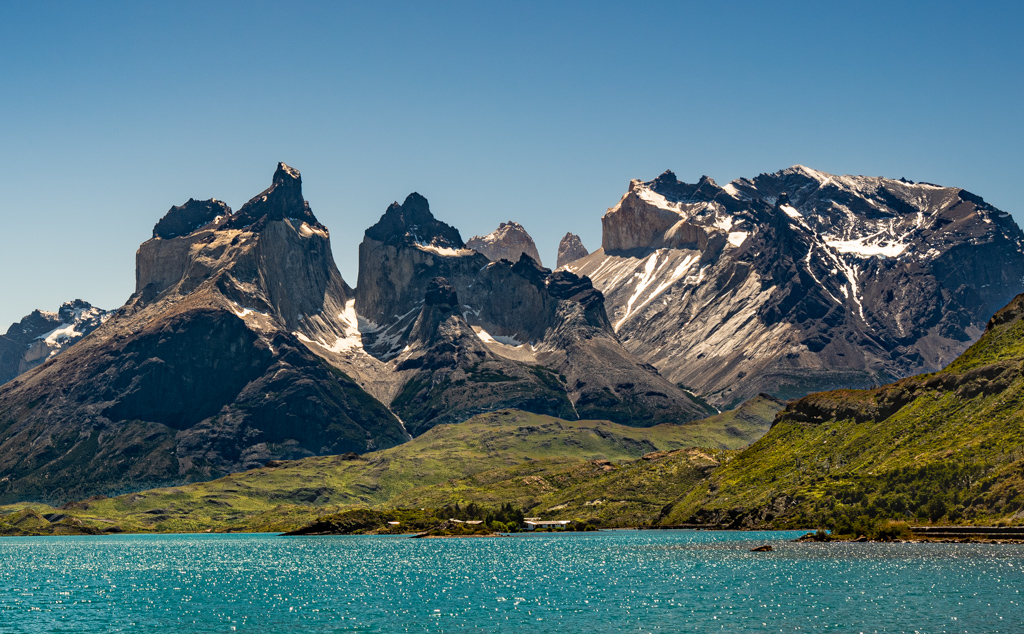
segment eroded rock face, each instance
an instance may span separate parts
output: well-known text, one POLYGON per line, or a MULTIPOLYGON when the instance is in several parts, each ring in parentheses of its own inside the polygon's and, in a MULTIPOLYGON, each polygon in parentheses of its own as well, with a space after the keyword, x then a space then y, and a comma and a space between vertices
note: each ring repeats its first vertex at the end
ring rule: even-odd
POLYGON ((517 262, 524 253, 533 259, 537 264, 541 264, 541 259, 536 246, 532 238, 520 224, 510 221, 501 223, 495 231, 485 236, 475 236, 466 242, 466 247, 481 253, 493 261, 504 259, 510 262, 517 262))
MULTIPOLYGON (((634 179, 620 203, 609 210, 602 219, 603 232, 602 247, 606 253, 612 254, 662 248, 707 250, 713 235, 715 247, 721 248, 723 240, 717 233, 708 231, 701 223, 691 222, 689 218, 695 209, 706 203, 702 196, 691 194, 682 201, 671 203, 654 189, 634 179)), ((703 177, 702 182, 707 187, 717 187, 711 179, 703 177)))
POLYGON ((660 375, 655 368, 642 362, 623 348, 614 334, 606 314, 603 295, 594 288, 589 278, 578 276, 570 271, 556 271, 545 280, 549 291, 558 301, 552 325, 538 348, 537 360, 566 378, 565 383, 578 416, 587 419, 606 419, 633 426, 645 427, 668 422, 677 423, 704 417, 715 412, 696 403, 683 391, 660 375))
POLYGON ((435 278, 428 283, 422 309, 411 330, 408 347, 393 361, 397 377, 403 385, 390 406, 405 422, 411 434, 418 435, 438 424, 456 423, 476 414, 497 409, 512 408, 566 418, 573 418, 572 405, 556 374, 542 366, 503 357, 491 351, 463 317, 456 289, 445 278, 435 278))
POLYGON ((12 324, 5 335, 0 336, 0 385, 56 356, 95 330, 109 317, 109 313, 82 300, 77 299, 61 305, 57 312, 35 310, 17 323, 12 324))
POLYGON ((589 253, 578 236, 570 232, 565 235, 559 243, 556 268, 561 268, 567 264, 587 256, 589 253))
MULTIPOLYGON (((233 214, 221 215, 183 235, 161 229, 138 250, 137 293, 101 328, 49 362, 0 387, 0 500, 33 499, 58 502, 105 493, 202 480, 263 464, 266 460, 379 449, 402 442, 407 436, 398 420, 356 382, 369 386, 376 361, 361 352, 352 292, 334 266, 327 230, 317 222, 302 196, 299 172, 279 164, 272 186, 233 214)), ((170 211, 172 227, 193 202, 170 211)))
POLYGON ((457 229, 435 219, 430 212, 427 200, 414 192, 401 204, 391 204, 380 220, 366 231, 359 249, 358 281, 355 293, 359 316, 367 322, 362 331, 364 348, 371 354, 385 360, 394 356, 404 345, 405 332, 415 318, 429 282, 437 276, 453 280, 475 276, 476 272, 488 264, 487 257, 466 248, 457 229))
MULTIPOLYGON (((437 326, 431 317, 429 331, 445 333, 431 357, 431 372, 440 372, 445 363, 458 365, 471 356, 486 350, 488 363, 497 363, 493 356, 534 368, 524 375, 509 370, 502 376, 520 376, 517 389, 541 396, 531 405, 523 394, 522 408, 543 413, 558 412, 563 400, 550 401, 550 391, 565 396, 577 407, 572 416, 595 416, 642 427, 659 422, 686 422, 707 414, 687 394, 629 355, 619 344, 605 313, 603 296, 585 279, 566 272, 552 273, 525 253, 514 263, 504 259, 493 261, 451 239, 454 231, 431 216, 419 215, 414 232, 405 221, 405 205, 390 207, 379 223, 367 231, 360 249, 360 278, 355 306, 364 319, 362 337, 367 351, 403 371, 410 369, 410 355, 421 358, 423 320, 440 313, 437 305, 423 299, 437 294, 436 278, 442 277, 458 299, 457 311, 445 316, 446 327, 437 326)), ((420 402, 434 393, 406 378, 392 405, 408 426, 411 418, 438 416, 423 409, 410 410, 405 399, 412 384, 420 402)), ((445 398, 445 420, 465 419, 490 400, 452 402, 445 398)))
POLYGON ((869 387, 911 374, 940 369, 977 337, 990 315, 1024 287, 1024 235, 1009 216, 962 189, 872 177, 834 176, 800 166, 719 187, 706 176, 695 184, 680 183, 670 171, 649 182, 633 181, 623 199, 604 216, 604 248, 566 267, 591 278, 605 296, 612 324, 626 348, 676 382, 687 386, 720 407, 732 406, 762 391, 786 399, 817 391, 842 387, 869 387))

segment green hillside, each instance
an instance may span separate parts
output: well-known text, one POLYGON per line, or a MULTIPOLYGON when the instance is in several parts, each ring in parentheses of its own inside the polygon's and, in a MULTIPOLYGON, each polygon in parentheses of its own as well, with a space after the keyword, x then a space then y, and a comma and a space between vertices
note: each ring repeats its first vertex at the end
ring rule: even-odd
POLYGON ((1024 296, 1019 296, 993 318, 983 337, 944 371, 905 379, 873 390, 842 390, 811 395, 789 405, 767 435, 744 451, 726 460, 708 479, 680 498, 663 521, 670 524, 691 521, 737 527, 819 525, 847 530, 860 529, 884 518, 920 523, 1019 523, 1024 516, 1024 351, 1024 296))
POLYGON ((551 519, 578 519, 600 526, 632 526, 658 523, 667 503, 685 494, 714 468, 726 451, 689 448, 667 452, 661 451, 645 455, 641 459, 615 463, 603 460, 584 462, 568 466, 564 463, 542 462, 486 471, 461 479, 411 490, 390 500, 389 504, 399 508, 437 508, 458 503, 464 505, 471 502, 492 508, 508 501, 518 508, 528 509, 530 515, 551 519))
MULTIPOLYGON (((277 531, 294 529, 326 513, 353 507, 389 508, 466 501, 491 502, 515 501, 524 508, 559 506, 582 496, 591 501, 600 498, 600 482, 627 482, 619 473, 638 469, 627 466, 648 454, 705 446, 712 453, 739 448, 765 433, 780 403, 759 397, 738 410, 687 424, 636 428, 603 421, 569 421, 509 409, 480 415, 458 425, 441 425, 400 446, 359 456, 354 454, 272 462, 266 467, 238 473, 214 481, 133 493, 112 498, 93 498, 56 509, 39 504, 21 504, 0 508, 0 533, 17 534, 16 527, 3 525, 13 512, 29 508, 42 515, 70 516, 100 530, 182 532, 217 530, 277 531), (560 486, 533 487, 530 483, 556 476, 560 486), (555 494, 579 482, 580 492, 555 494), (594 471, 595 460, 602 464, 594 471)), ((683 491, 659 483, 650 494, 661 492, 657 501, 640 506, 657 510, 683 491)), ((685 467, 684 487, 699 479, 700 471, 685 467)), ((613 515, 608 506, 594 517, 613 515)))

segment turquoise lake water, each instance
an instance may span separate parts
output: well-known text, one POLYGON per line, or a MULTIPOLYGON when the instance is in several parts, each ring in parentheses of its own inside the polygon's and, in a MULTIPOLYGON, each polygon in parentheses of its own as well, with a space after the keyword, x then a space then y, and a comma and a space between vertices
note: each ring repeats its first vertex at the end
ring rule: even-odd
POLYGON ((270 535, 147 535, 94 537, 0 538, 0 632, 128 632, 151 630, 178 632, 428 632, 483 631, 583 632, 662 631, 1024 632, 1020 590, 1024 587, 1024 546, 937 544, 808 544, 788 542, 798 534, 672 531, 613 531, 560 535, 520 535, 497 539, 414 540, 402 537, 368 536, 283 538, 270 535), (751 553, 750 547, 771 542, 773 553, 751 553))

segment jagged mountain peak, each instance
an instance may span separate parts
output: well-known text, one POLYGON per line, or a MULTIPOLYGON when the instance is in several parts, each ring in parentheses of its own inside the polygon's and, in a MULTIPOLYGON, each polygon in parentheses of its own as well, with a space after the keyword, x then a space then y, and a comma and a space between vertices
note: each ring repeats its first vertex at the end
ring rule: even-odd
POLYGON ((251 227, 258 231, 268 222, 291 219, 307 223, 318 230, 326 232, 326 228, 317 221, 308 204, 303 198, 300 172, 282 162, 277 165, 270 187, 248 201, 235 214, 225 203, 214 198, 206 200, 196 200, 192 198, 182 205, 172 207, 155 225, 152 237, 167 240, 187 236, 204 229, 243 229, 251 227))
POLYGON ((62 304, 56 312, 35 310, 18 322, 11 325, 6 334, 0 336, 0 385, 56 356, 94 331, 108 319, 111 313, 80 299, 76 299, 62 304))
POLYGON ((522 253, 512 266, 512 271, 530 282, 539 288, 544 285, 547 278, 551 273, 551 270, 541 265, 539 261, 524 253, 522 253))
POLYGON ((107 313, 108 312, 94 306, 88 302, 81 299, 75 299, 63 303, 57 311, 58 318, 61 322, 72 323, 95 319, 107 313))
POLYGON ((210 225, 228 217, 232 214, 231 208, 223 202, 216 199, 200 200, 190 198, 185 204, 178 206, 172 206, 168 212, 155 224, 152 238, 169 239, 187 235, 199 229, 210 225))
MULTIPOLYGON (((230 308, 254 323, 264 319, 263 328, 270 329, 284 327, 331 348, 351 330, 345 306, 351 291, 338 272, 332 256, 328 231, 316 220, 302 194, 300 172, 284 163, 279 163, 268 188, 253 198, 235 213, 168 239, 174 232, 168 231, 142 244, 137 253, 136 292, 129 304, 134 310, 158 300, 167 292, 183 298, 202 290, 210 301, 230 308)), ((186 220, 198 218, 197 223, 209 220, 211 215, 230 210, 222 202, 192 201, 172 210, 170 228, 189 226, 186 220)))
POLYGON ((673 203, 678 207, 685 209, 688 207, 697 212, 711 204, 719 211, 725 211, 731 214, 744 211, 745 205, 741 200, 744 196, 730 184, 720 187, 712 178, 703 174, 696 183, 687 183, 677 180, 673 182, 665 178, 655 180, 645 184, 654 194, 662 196, 667 203, 673 203))
POLYGON ((799 165, 718 187, 709 177, 688 185, 667 172, 652 181, 633 180, 625 196, 603 216, 603 249, 571 264, 569 269, 590 276, 607 299, 609 315, 627 348, 656 366, 670 378, 694 388, 713 403, 726 406, 764 390, 788 399, 820 388, 865 386, 946 365, 978 332, 990 315, 1020 289, 1024 273, 1024 235, 1010 216, 960 188, 881 177, 836 175, 799 165))
POLYGON ((740 208, 741 203, 708 179, 693 185, 679 182, 671 172, 666 172, 658 180, 647 182, 632 180, 626 194, 602 218, 602 248, 606 253, 621 252, 638 252, 644 250, 663 248, 684 248, 688 246, 704 251, 711 247, 717 249, 724 245, 724 239, 717 239, 733 225, 732 212, 740 208))
POLYGON ((373 240, 390 245, 407 244, 414 244, 445 249, 463 249, 465 245, 457 229, 436 219, 430 211, 428 200, 417 192, 410 193, 402 204, 395 202, 389 206, 378 222, 365 231, 365 236, 373 240))
MULTIPOLYGON (((365 452, 399 443, 406 436, 399 421, 361 386, 375 390, 379 364, 358 350, 358 322, 348 288, 334 264, 328 232, 316 222, 303 198, 298 171, 280 164, 269 187, 225 221, 170 238, 154 237, 141 245, 137 254, 137 292, 103 326, 59 356, 0 388, 0 419, 14 421, 32 434, 0 436, 0 477, 0 499, 29 496, 82 497, 114 488, 176 484, 258 466, 267 460, 352 451, 365 452), (75 446, 73 463, 45 453, 37 438, 67 438, 75 446), (47 487, 47 480, 71 483, 59 492, 47 487), (30 470, 10 471, 20 461, 34 466, 30 470), (25 403, 46 402, 46 408, 25 407, 25 403)), ((87 313, 88 307, 74 303, 58 313, 87 313)))
POLYGON ((834 175, 829 173, 818 170, 800 164, 796 164, 779 172, 781 174, 801 174, 819 181, 824 181, 834 177, 834 175))
POLYGON ((378 358, 389 359, 400 351, 427 284, 434 277, 443 276, 453 281, 463 271, 476 273, 487 264, 487 257, 466 247, 457 229, 435 218, 430 210, 427 199, 417 193, 411 193, 402 204, 392 203, 377 222, 366 230, 359 246, 358 280, 355 291, 359 315, 366 323, 361 328, 365 349, 378 358))
POLYGON ((283 162, 279 162, 273 178, 274 184, 283 186, 290 182, 294 182, 301 186, 301 173, 296 169, 288 165, 283 162))
POLYGON ((287 219, 299 220, 319 229, 325 231, 325 227, 318 222, 309 205, 303 198, 300 172, 280 161, 274 173, 271 186, 244 204, 223 226, 233 228, 245 228, 255 225, 258 231, 260 221, 270 222, 287 219))
POLYGON ((712 188, 716 190, 720 189, 715 181, 707 175, 703 175, 698 179, 697 183, 689 184, 679 180, 676 174, 671 170, 667 170, 652 181, 645 183, 638 181, 640 183, 658 191, 663 190, 670 191, 681 188, 686 188, 692 191, 688 191, 687 195, 691 195, 693 191, 697 191, 702 187, 712 188))
POLYGON ((493 261, 503 259, 513 262, 517 262, 522 254, 527 254, 540 265, 541 259, 535 243, 532 238, 522 225, 511 220, 507 222, 502 222, 496 230, 485 236, 475 236, 466 242, 466 247, 481 253, 493 261))
POLYGON ((556 264, 556 268, 561 268, 569 263, 587 256, 589 252, 583 244, 581 239, 578 235, 568 232, 563 237, 559 243, 556 264))

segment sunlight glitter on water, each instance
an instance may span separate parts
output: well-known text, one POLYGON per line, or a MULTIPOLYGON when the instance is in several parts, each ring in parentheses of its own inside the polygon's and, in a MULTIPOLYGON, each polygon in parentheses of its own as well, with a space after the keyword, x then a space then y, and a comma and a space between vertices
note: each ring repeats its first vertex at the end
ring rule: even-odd
POLYGON ((0 539, 0 632, 110 632, 173 628, 176 632, 395 631, 517 630, 529 627, 532 631, 808 631, 907 632, 1021 631, 1024 621, 1018 588, 1024 586, 1024 547, 999 545, 789 543, 797 533, 653 532, 615 531, 594 534, 520 535, 503 539, 416 540, 397 537, 322 537, 284 538, 268 535, 160 535, 0 539), (751 553, 750 546, 768 542, 776 548, 771 553, 751 553))

